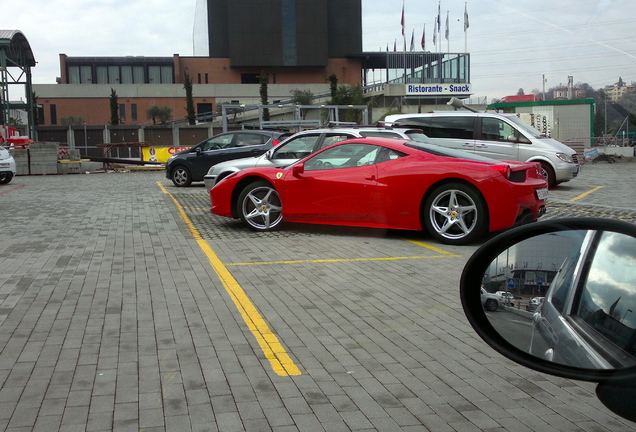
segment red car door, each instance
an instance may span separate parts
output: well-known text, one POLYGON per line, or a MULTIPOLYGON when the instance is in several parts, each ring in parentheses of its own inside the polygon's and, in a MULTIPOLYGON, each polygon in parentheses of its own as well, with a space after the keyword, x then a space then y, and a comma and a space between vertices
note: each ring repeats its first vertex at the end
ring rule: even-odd
POLYGON ((305 161, 302 172, 298 173, 291 170, 285 176, 282 196, 284 217, 288 221, 334 221, 353 222, 364 219, 369 213, 377 184, 377 170, 375 164, 375 158, 380 147, 358 143, 339 145, 326 150, 305 161))

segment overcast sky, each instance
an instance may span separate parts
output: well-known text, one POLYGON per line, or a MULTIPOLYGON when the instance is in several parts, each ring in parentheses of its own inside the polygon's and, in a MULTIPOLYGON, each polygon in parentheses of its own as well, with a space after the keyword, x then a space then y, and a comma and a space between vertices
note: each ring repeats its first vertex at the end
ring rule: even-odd
MULTIPOLYGON (((471 57, 471 81, 475 97, 490 99, 516 93, 522 87, 527 95, 534 89, 542 90, 542 75, 547 79, 546 89, 566 83, 571 74, 575 83, 585 82, 597 89, 616 82, 620 76, 628 84, 636 80, 636 2, 629 0, 447 0, 441 1, 405 0, 405 30, 408 49, 414 30, 416 50, 421 50, 420 44, 424 25, 426 29, 426 50, 437 51, 432 43, 434 23, 440 4, 441 16, 441 51, 464 52, 466 45, 471 57), (469 18, 469 28, 464 35, 464 10, 466 6, 469 18), (447 14, 449 18, 449 40, 444 39, 447 14)), ((176 53, 183 56, 200 55, 200 41, 195 36, 194 27, 205 21, 204 0, 5 0, 2 7, 3 23, 0 28, 23 31, 39 64, 33 69, 33 82, 37 84, 53 84, 59 75, 59 53, 75 56, 171 56, 176 53)), ((363 28, 363 47, 364 51, 392 50, 396 40, 399 52, 403 48, 401 24, 402 0, 362 0, 363 28)))

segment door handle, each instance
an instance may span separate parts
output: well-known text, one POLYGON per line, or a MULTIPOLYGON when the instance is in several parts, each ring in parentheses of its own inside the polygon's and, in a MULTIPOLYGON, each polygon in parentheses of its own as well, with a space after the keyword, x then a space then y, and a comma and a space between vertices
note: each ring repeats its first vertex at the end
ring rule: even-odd
POLYGON ((464 142, 463 147, 471 147, 474 145, 471 143, 465 143, 464 142))
POLYGON ((370 176, 372 177, 366 177, 363 179, 371 181, 375 181, 376 179, 375 175, 370 176))

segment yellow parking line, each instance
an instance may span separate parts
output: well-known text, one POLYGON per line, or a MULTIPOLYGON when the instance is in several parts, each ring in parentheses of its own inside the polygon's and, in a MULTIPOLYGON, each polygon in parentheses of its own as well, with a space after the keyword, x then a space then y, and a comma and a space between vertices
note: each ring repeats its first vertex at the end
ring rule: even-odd
POLYGON ((227 266, 238 266, 261 265, 277 265, 286 264, 309 263, 325 263, 348 262, 375 261, 389 261, 396 260, 419 259, 446 258, 451 257, 459 257, 462 255, 456 255, 448 253, 444 253, 440 255, 414 256, 392 257, 379 257, 357 258, 341 258, 327 259, 305 260, 288 260, 264 262, 266 261, 258 262, 228 263, 227 266))
POLYGON ((460 257, 461 255, 454 254, 450 252, 446 251, 443 250, 428 244, 413 240, 407 239, 403 239, 405 240, 416 245, 432 250, 445 256, 460 257))
POLYGON ((598 190, 604 187, 605 186, 598 186, 570 200, 571 202, 576 201, 598 190))
POLYGON ((247 325, 257 341, 265 356, 269 361, 274 371, 280 376, 301 375, 301 372, 287 353, 284 348, 242 288, 206 241, 201 236, 186 214, 184 209, 174 197, 158 182, 159 188, 173 200, 180 216, 185 223, 193 237, 208 259, 247 325))
POLYGON ((347 258, 320 259, 310 260, 282 260, 280 261, 231 263, 225 264, 229 266, 270 265, 292 264, 305 263, 324 263, 347 262, 376 261, 408 260, 411 259, 431 259, 438 258, 461 257, 461 255, 455 254, 418 241, 407 239, 403 239, 414 244, 431 250, 437 253, 437 255, 419 255, 411 256, 389 257, 347 258))

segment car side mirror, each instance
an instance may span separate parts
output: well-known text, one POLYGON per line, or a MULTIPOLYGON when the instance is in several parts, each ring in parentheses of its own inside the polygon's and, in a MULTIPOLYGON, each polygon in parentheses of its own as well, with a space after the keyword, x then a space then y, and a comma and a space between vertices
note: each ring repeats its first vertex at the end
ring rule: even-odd
POLYGON ((507 141, 514 143, 518 142, 518 140, 514 134, 507 136, 507 141))
POLYGON ((195 153, 196 151, 197 156, 201 154, 202 152, 202 148, 199 146, 200 147, 196 147, 195 153))
POLYGON ((299 164, 295 164, 292 168, 292 174, 295 176, 299 176, 304 173, 304 163, 297 163, 299 164))
POLYGON ((266 152, 265 153, 265 157, 269 160, 273 159, 272 158, 272 154, 273 155, 274 150, 273 148, 271 149, 266 152))
POLYGON ((510 230, 493 238, 480 247, 468 261, 463 271, 460 284, 461 303, 469 322, 481 338, 499 353, 526 367, 556 376, 599 383, 596 396, 612 411, 632 421, 636 420, 636 225, 615 220, 592 218, 579 218, 540 222, 510 230), (485 296, 491 296, 497 291, 509 292, 521 300, 514 301, 514 306, 503 304, 485 311, 485 296), (532 299, 544 297, 531 306, 532 299))

